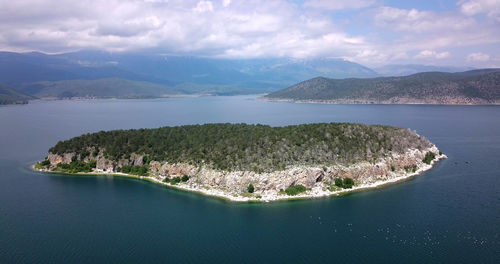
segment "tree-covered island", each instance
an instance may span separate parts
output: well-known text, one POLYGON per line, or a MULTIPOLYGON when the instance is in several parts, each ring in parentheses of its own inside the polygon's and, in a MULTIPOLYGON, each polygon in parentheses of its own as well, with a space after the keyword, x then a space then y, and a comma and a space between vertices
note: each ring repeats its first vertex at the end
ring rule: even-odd
POLYGON ((387 126, 340 123, 321 123, 274 127, 263 125, 233 124, 212 124, 127 130, 104 131, 83 135, 60 142, 50 149, 47 158, 34 166, 36 170, 66 173, 103 173, 121 175, 131 175, 179 188, 225 197, 235 201, 261 200, 265 201, 301 197, 312 197, 336 194, 356 189, 377 186, 383 183, 400 180, 431 168, 435 160, 445 157, 429 140, 408 129, 387 126))

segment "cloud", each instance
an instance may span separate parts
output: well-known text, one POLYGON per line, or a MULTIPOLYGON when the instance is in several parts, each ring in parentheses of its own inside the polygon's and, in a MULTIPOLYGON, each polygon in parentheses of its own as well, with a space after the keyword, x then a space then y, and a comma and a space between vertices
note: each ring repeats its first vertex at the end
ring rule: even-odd
POLYGON ((485 62, 490 60, 490 56, 487 54, 479 52, 475 53, 472 53, 467 55, 466 59, 467 61, 480 62, 485 62))
POLYGON ((222 5, 224 6, 222 7, 227 7, 231 4, 231 0, 223 0, 222 5))
POLYGON ((473 16, 482 13, 486 13, 489 17, 500 21, 500 0, 471 0, 467 1, 459 1, 460 8, 462 13, 468 16, 473 16))
POLYGON ((309 0, 303 3, 304 7, 311 8, 331 10, 338 10, 355 9, 359 9, 368 7, 373 5, 377 1, 373 0, 337 0, 333 1, 329 0, 309 0))
POLYGON ((422 32, 450 30, 459 30, 477 25, 474 19, 461 17, 454 14, 439 14, 435 12, 427 11, 420 11, 416 9, 402 9, 384 6, 379 8, 376 12, 374 18, 377 25, 395 30, 403 31, 422 32))
POLYGON ((7 1, 2 0, 0 11, 0 50, 21 51, 63 52, 84 49, 96 49, 116 52, 123 51, 132 51, 199 56, 235 58, 278 57, 310 58, 315 57, 339 57, 370 65, 397 62, 412 63, 416 60, 435 61, 446 63, 461 58, 461 63, 467 63, 467 53, 456 52, 463 47, 480 52, 486 52, 480 47, 489 47, 488 53, 500 52, 500 24, 489 15, 494 6, 484 9, 483 1, 475 0, 459 2, 460 9, 441 12, 413 8, 405 9, 379 5, 382 1, 371 0, 333 1, 309 0, 300 5, 297 1, 279 0, 112 0, 104 1, 96 0, 78 1, 56 0, 37 0, 7 1), (488 14, 481 17, 464 12, 461 6, 473 1, 481 3, 481 9, 474 14, 488 14), (340 14, 339 10, 350 10, 340 14))
POLYGON ((340 29, 326 16, 305 14, 296 4, 281 0, 220 1, 221 5, 227 7, 217 9, 213 1, 172 0, 164 1, 111 0, 104 2, 95 0, 85 4, 78 2, 58 0, 52 0, 57 9, 49 8, 49 0, 31 0, 9 3, 8 8, 0 11, 0 46, 10 50, 38 50, 48 52, 58 52, 79 49, 101 49, 112 51, 152 50, 163 53, 186 54, 197 56, 228 57, 240 58, 285 56, 290 57, 346 56, 355 54, 360 46, 366 45, 364 39, 347 33, 340 29))
POLYGON ((438 52, 430 50, 424 50, 422 51, 416 55, 415 56, 414 58, 419 59, 442 59, 450 57, 450 53, 445 51, 446 52, 438 52))
POLYGON ((196 6, 193 10, 196 12, 201 13, 208 12, 212 12, 214 10, 213 5, 211 1, 199 1, 196 6))

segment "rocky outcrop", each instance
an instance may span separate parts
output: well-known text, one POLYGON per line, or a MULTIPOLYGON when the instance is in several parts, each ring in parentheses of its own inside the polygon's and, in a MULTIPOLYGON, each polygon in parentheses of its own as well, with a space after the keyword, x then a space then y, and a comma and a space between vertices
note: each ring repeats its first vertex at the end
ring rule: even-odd
MULTIPOLYGON (((296 185, 304 185, 308 190, 304 197, 322 196, 335 193, 329 189, 337 178, 344 178, 348 177, 354 179, 358 186, 369 186, 383 182, 389 182, 418 173, 433 166, 424 163, 423 159, 428 151, 434 153, 437 159, 443 158, 436 146, 432 146, 425 149, 409 149, 404 154, 392 153, 374 162, 364 162, 348 165, 341 164, 317 167, 305 166, 293 166, 284 170, 265 173, 259 173, 252 171, 227 171, 215 170, 203 165, 195 166, 190 164, 153 161, 149 164, 150 174, 148 178, 156 182, 165 184, 165 179, 171 179, 184 176, 189 176, 189 180, 176 185, 188 190, 194 190, 216 195, 224 196, 233 200, 274 200, 288 198, 281 192, 289 187, 296 185), (254 194, 248 194, 247 188, 251 183, 254 187, 254 194)), ((117 168, 132 165, 139 166, 143 164, 143 156, 136 154, 130 155, 130 159, 123 159, 117 162, 109 160, 100 155, 90 159, 96 160, 96 172, 109 173, 117 173, 117 168)), ((49 154, 48 159, 54 168, 58 163, 69 163, 78 156, 74 153, 67 153, 63 155, 49 154)))
POLYGON ((159 180, 187 175, 190 176, 190 180, 185 184, 193 188, 217 189, 223 191, 237 193, 245 193, 249 184, 255 186, 255 195, 264 195, 272 193, 276 194, 280 191, 294 185, 302 185, 310 189, 318 188, 326 191, 330 185, 334 183, 334 179, 338 177, 344 178, 347 177, 352 178, 359 184, 370 184, 395 178, 407 173, 405 168, 413 168, 417 169, 428 165, 422 161, 426 153, 431 151, 439 158, 439 151, 434 145, 433 147, 423 150, 413 149, 407 151, 404 155, 397 154, 381 159, 375 163, 364 162, 355 164, 349 166, 341 165, 337 165, 326 167, 317 167, 297 166, 281 171, 277 171, 269 173, 258 173, 251 171, 234 171, 230 172, 213 170, 205 167, 197 167, 187 164, 173 164, 156 162, 151 162, 150 167, 151 175, 159 180))
POLYGON ((49 153, 47 157, 47 158, 50 162, 51 166, 55 167, 57 164, 62 163, 67 164, 71 163, 74 158, 76 157, 76 153, 65 153, 62 155, 55 154, 49 153))
MULTIPOLYGON (((64 164, 68 164, 75 160, 80 160, 85 162, 96 161, 96 170, 102 172, 116 172, 116 169, 121 167, 128 166, 140 166, 144 165, 143 159, 144 155, 132 153, 128 159, 121 159, 117 161, 110 160, 104 157, 103 152, 100 150, 96 156, 89 155, 82 159, 81 155, 77 155, 76 153, 65 153, 61 155, 57 154, 49 153, 47 158, 50 162, 50 168, 54 168, 60 163, 64 164)), ((91 152, 94 150, 90 150, 91 152)))

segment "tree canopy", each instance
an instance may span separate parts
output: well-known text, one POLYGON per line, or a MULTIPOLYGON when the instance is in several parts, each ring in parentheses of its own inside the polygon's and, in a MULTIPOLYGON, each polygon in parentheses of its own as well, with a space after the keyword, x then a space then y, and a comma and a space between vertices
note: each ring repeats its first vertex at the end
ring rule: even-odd
POLYGON ((192 125, 151 129, 117 130, 87 134, 58 143, 48 151, 55 154, 76 153, 82 160, 84 156, 93 159, 102 154, 108 159, 113 160, 128 159, 132 153, 144 155, 146 160, 166 161, 172 163, 180 162, 198 165, 203 164, 215 169, 228 170, 250 170, 259 172, 281 170, 290 165, 317 165, 348 164, 365 160, 372 161, 391 152, 403 153, 409 148, 423 149, 431 145, 428 140, 407 129, 388 126, 341 123, 322 123, 275 127, 266 125, 230 124, 214 124, 192 125))

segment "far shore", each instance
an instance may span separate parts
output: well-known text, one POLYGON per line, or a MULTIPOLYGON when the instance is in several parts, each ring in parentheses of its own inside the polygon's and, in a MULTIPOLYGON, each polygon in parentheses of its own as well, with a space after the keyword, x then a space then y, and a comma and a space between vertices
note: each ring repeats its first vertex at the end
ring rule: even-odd
POLYGON ((398 172, 396 176, 386 180, 382 180, 367 184, 362 184, 356 185, 351 188, 334 191, 326 190, 315 188, 308 190, 304 193, 292 196, 284 194, 266 195, 259 197, 249 195, 245 196, 235 193, 225 192, 221 190, 209 189, 199 186, 193 186, 183 182, 176 184, 172 184, 164 182, 162 180, 152 176, 141 176, 117 172, 106 172, 94 170, 93 172, 81 173, 71 173, 51 171, 44 169, 36 169, 34 165, 30 166, 33 170, 46 173, 66 175, 81 175, 108 176, 132 178, 151 182, 175 189, 197 193, 208 196, 219 198, 233 202, 268 202, 286 200, 309 199, 333 196, 338 196, 354 192, 378 188, 408 180, 413 178, 429 170, 438 162, 442 159, 448 158, 443 154, 436 156, 437 157, 428 164, 424 164, 414 172, 398 172))
POLYGON ((296 103, 319 104, 326 104, 349 105, 430 105, 453 106, 495 106, 500 105, 500 102, 488 103, 445 103, 422 101, 383 101, 361 100, 342 99, 334 100, 299 100, 288 98, 270 98, 262 96, 257 99, 270 102, 285 102, 296 103))

